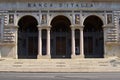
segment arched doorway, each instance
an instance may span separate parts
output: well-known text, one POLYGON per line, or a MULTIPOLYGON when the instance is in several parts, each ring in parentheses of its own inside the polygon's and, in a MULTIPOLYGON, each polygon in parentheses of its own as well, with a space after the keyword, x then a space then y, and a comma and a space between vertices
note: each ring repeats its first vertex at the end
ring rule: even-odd
POLYGON ((57 16, 54 18, 53 19, 51 22, 52 27, 51 30, 51 46, 52 44, 51 49, 51 57, 54 58, 70 58, 71 56, 71 31, 70 27, 71 23, 69 19, 67 17, 60 15, 58 16, 57 16))
POLYGON ((84 24, 85 28, 84 26, 84 49, 85 57, 88 58, 103 58, 104 56, 104 42, 103 31, 103 27, 102 29, 103 23, 102 21, 99 17, 92 15, 90 16, 89 16, 85 19, 84 24))
POLYGON ((18 25, 19 26, 18 33, 18 58, 31 58, 29 59, 37 58, 38 50, 38 27, 37 29, 38 22, 37 21, 33 16, 27 15, 28 16, 24 16, 19 20, 18 25))

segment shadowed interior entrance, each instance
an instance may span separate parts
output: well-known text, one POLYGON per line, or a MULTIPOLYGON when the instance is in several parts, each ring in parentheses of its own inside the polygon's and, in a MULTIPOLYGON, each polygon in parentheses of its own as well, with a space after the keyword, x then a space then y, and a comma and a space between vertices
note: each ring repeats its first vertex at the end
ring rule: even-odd
POLYGON ((103 58, 104 56, 104 43, 103 30, 102 25, 103 27, 103 22, 102 21, 99 17, 92 15, 93 16, 89 16, 85 19, 84 24, 85 28, 84 26, 84 49, 85 57, 88 58, 103 58))
POLYGON ((65 55, 66 53, 66 37, 56 37, 56 51, 57 55, 65 55))
POLYGON ((27 15, 27 16, 22 17, 19 21, 18 26, 19 24, 18 35, 18 58, 29 58, 34 59, 32 58, 37 58, 38 50, 38 28, 37 27, 38 23, 36 19, 32 16, 27 15))
POLYGON ((54 58, 70 58, 71 56, 71 40, 70 42, 71 36, 71 31, 70 26, 71 24, 68 18, 64 16, 58 15, 60 16, 57 16, 52 20, 51 25, 52 25, 51 32, 51 46, 52 44, 51 49, 51 57, 54 58))

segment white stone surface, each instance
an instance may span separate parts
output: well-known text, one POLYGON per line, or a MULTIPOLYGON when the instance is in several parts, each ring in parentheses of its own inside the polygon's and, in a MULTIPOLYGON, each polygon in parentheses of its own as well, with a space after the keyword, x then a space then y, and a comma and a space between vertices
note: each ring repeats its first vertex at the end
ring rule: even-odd
POLYGON ((109 59, 105 58, 107 59, 37 59, 39 60, 33 59, 19 59, 21 60, 15 59, 0 59, 0 71, 9 72, 9 71, 16 72, 120 72, 120 59, 118 58, 107 58, 109 59))

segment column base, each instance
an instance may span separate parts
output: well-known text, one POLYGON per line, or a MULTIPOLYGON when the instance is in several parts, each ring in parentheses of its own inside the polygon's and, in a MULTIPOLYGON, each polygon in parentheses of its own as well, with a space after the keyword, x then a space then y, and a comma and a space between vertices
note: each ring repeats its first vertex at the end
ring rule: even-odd
POLYGON ((84 56, 78 55, 72 55, 71 58, 74 59, 84 59, 84 56))
POLYGON ((47 55, 41 55, 43 56, 38 55, 37 58, 38 59, 51 59, 51 56, 47 55))

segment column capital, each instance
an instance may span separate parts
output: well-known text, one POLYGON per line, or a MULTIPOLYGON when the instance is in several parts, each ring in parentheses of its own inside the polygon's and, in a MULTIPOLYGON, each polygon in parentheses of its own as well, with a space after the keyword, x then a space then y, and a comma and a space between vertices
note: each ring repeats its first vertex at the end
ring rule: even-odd
POLYGON ((38 29, 38 30, 42 30, 42 26, 41 25, 37 25, 38 29))
POLYGON ((83 31, 84 28, 83 27, 78 29, 81 31, 83 31))
POLYGON ((47 28, 45 29, 50 31, 51 27, 49 27, 47 28))
POLYGON ((77 29, 83 29, 84 27, 85 26, 77 25, 72 25, 70 26, 72 30, 72 28, 77 29))
POLYGON ((86 26, 79 26, 80 29, 82 29, 86 26))
POLYGON ((46 29, 46 30, 51 28, 51 26, 47 25, 38 25, 37 27, 40 29, 46 29))
POLYGON ((75 26, 74 25, 70 25, 71 30, 72 29, 75 29, 75 26))

